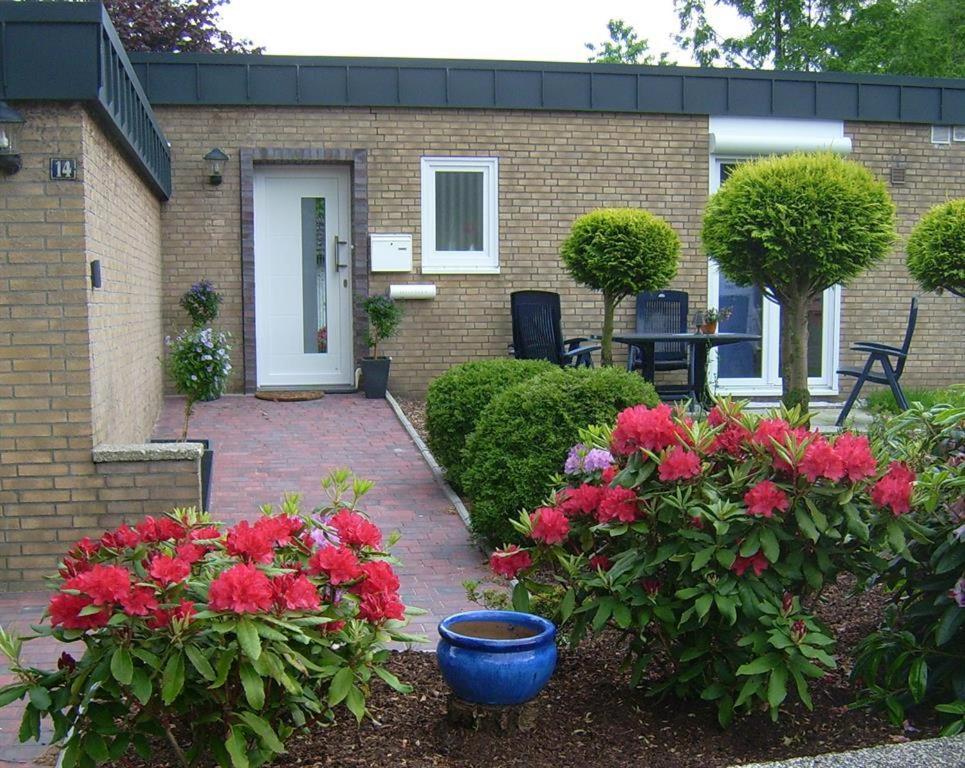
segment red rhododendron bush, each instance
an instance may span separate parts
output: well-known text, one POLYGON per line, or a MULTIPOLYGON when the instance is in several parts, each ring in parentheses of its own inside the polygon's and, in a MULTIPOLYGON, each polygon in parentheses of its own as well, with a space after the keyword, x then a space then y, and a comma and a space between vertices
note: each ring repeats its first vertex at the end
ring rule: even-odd
POLYGON ((664 404, 652 409, 641 405, 621 412, 613 429, 587 429, 567 465, 564 483, 545 506, 523 514, 513 525, 533 542, 531 547, 509 547, 494 553, 490 564, 499 575, 520 578, 513 595, 516 608, 528 606, 530 595, 562 591, 559 620, 569 625, 574 643, 587 632, 613 628, 625 634, 634 685, 646 678, 654 693, 716 701, 721 724, 729 724, 735 712, 768 707, 774 718, 789 694, 811 706, 807 683, 835 667, 834 638, 812 613, 818 592, 841 572, 852 573, 863 579, 886 566, 881 554, 907 552, 906 537, 920 533, 910 518, 915 475, 905 464, 877 460, 867 437, 846 433, 830 438, 807 429, 796 411, 759 419, 743 413, 736 403, 723 400, 700 422, 664 404), (587 451, 609 452, 609 467, 579 459, 587 451))
POLYGON ((165 738, 180 764, 260 765, 284 750, 285 741, 297 728, 334 719, 336 707, 344 706, 360 721, 366 713, 366 698, 373 673, 397 690, 407 690, 382 664, 387 658, 386 642, 419 640, 403 632, 408 612, 398 596, 399 582, 380 530, 357 509, 358 500, 372 485, 341 470, 323 480, 332 504, 303 515, 297 496, 287 496, 278 510, 263 506, 261 518, 225 529, 193 510, 180 510, 105 533, 97 542, 84 538, 71 549, 62 565, 48 610, 50 627, 35 627, 36 635, 20 639, 0 631, 0 649, 6 654, 19 681, 0 689, 0 705, 26 698, 20 740, 39 739, 41 718, 52 718, 55 740, 64 740, 63 767, 92 766, 117 760, 131 748, 147 760, 152 738, 165 738), (20 660, 21 642, 42 636, 82 644, 82 654, 64 652, 54 672, 24 666, 20 660))

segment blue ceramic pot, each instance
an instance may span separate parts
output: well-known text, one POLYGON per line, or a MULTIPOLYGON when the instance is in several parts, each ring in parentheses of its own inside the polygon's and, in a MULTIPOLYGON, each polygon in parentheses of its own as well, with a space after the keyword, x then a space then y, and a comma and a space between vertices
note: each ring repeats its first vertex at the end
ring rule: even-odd
POLYGON ((555 640, 556 628, 552 622, 531 614, 508 611, 483 610, 455 614, 444 619, 437 628, 441 637, 437 647, 437 657, 442 675, 456 697, 467 702, 495 706, 519 705, 535 697, 548 682, 555 668, 557 656, 555 640), (503 628, 515 627, 532 636, 506 639, 497 639, 459 634, 452 626, 472 621, 478 629, 478 622, 490 622, 503 628))

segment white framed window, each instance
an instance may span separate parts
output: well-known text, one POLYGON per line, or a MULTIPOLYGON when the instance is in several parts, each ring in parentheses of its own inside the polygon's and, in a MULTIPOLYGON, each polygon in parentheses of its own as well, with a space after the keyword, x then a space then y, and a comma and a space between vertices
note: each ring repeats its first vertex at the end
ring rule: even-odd
POLYGON ((498 247, 498 159, 470 157, 422 157, 421 171, 422 273, 476 273, 493 274, 499 272, 498 247))
POLYGON ((931 128, 931 142, 937 144, 949 144, 952 140, 952 126, 941 126, 933 125, 931 128))

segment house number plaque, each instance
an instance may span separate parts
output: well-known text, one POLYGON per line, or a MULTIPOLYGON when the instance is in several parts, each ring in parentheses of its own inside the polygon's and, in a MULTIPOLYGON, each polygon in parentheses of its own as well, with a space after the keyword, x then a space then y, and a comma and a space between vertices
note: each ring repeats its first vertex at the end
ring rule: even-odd
POLYGON ((76 180, 77 163, 76 159, 68 158, 50 158, 50 178, 53 180, 76 180))

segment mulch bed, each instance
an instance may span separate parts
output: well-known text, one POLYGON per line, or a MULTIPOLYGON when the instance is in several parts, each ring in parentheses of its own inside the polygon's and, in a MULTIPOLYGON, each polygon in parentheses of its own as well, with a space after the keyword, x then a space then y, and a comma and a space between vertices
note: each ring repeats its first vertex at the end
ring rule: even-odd
POLYGON ((403 412, 424 442, 428 443, 428 432, 426 428, 426 402, 423 400, 415 400, 403 398, 395 398, 403 412))
MULTIPOLYGON (((841 670, 813 686, 814 712, 796 703, 785 707, 777 725, 764 713, 743 717, 725 732, 717 726, 715 708, 703 702, 657 701, 629 689, 612 636, 603 635, 574 650, 562 650, 554 678, 538 700, 537 727, 531 732, 500 735, 448 727, 445 717, 448 694, 432 654, 412 651, 393 653, 390 669, 415 688, 411 695, 399 695, 378 682, 368 705, 377 723, 366 721, 359 729, 349 715, 341 713, 338 724, 289 741, 288 754, 280 757, 272 766, 360 768, 491 768, 585 768, 638 765, 654 768, 712 768, 754 761, 816 754, 937 735, 937 724, 927 719, 914 724, 920 730, 907 732, 890 725, 879 713, 846 709, 857 693, 848 683, 849 653, 855 643, 873 629, 881 610, 881 598, 874 594, 850 598, 843 586, 829 590, 820 615, 838 632, 841 670)), ((158 744, 158 760, 150 768, 172 765, 163 758, 164 745, 158 744)), ((145 768, 139 761, 124 761, 123 768, 145 768)))

